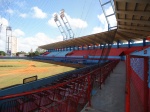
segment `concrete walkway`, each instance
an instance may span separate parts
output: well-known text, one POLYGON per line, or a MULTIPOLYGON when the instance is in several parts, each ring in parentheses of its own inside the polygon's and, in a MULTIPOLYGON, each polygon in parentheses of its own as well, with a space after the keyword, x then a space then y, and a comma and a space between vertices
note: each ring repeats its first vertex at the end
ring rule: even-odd
POLYGON ((93 107, 86 107, 80 112, 124 112, 125 110, 125 79, 126 81, 125 75, 126 73, 125 62, 121 61, 122 62, 119 62, 115 69, 114 68, 113 73, 111 73, 110 77, 107 78, 105 82, 105 85, 103 85, 101 90, 98 90, 96 94, 92 97, 92 102, 91 100, 92 106, 93 107))

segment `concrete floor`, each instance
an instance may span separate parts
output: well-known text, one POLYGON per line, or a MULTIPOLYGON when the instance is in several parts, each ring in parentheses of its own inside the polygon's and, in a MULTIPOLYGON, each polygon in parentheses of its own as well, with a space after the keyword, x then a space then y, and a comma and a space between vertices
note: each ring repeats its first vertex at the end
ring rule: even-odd
POLYGON ((125 78, 126 71, 125 62, 121 61, 122 62, 119 62, 115 69, 114 68, 113 73, 111 73, 110 77, 107 78, 105 84, 103 85, 101 90, 97 90, 97 93, 93 96, 92 97, 91 101, 92 107, 86 107, 80 112, 124 112, 125 110, 125 84, 126 76, 125 78))

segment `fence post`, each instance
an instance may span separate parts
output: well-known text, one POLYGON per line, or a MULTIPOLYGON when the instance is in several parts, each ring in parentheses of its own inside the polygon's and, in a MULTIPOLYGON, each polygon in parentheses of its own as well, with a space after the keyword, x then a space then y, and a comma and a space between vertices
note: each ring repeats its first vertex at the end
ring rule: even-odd
POLYGON ((148 58, 146 57, 144 57, 144 112, 148 112, 148 102, 149 98, 148 96, 149 94, 147 93, 149 92, 148 88, 149 90, 148 85, 148 58))
POLYGON ((126 55, 126 106, 125 106, 126 108, 125 112, 130 112, 130 72, 131 74, 130 69, 130 55, 126 55))

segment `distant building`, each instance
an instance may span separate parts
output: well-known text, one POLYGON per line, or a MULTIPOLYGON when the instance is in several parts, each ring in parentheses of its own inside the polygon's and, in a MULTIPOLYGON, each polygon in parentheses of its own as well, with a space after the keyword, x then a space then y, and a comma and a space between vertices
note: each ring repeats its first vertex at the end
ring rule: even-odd
POLYGON ((7 56, 12 56, 16 55, 17 51, 17 38, 14 36, 12 36, 12 28, 9 26, 7 26, 6 31, 6 52, 7 56))
POLYGON ((13 36, 12 39, 12 43, 11 52, 12 54, 16 54, 17 52, 17 38, 13 36))

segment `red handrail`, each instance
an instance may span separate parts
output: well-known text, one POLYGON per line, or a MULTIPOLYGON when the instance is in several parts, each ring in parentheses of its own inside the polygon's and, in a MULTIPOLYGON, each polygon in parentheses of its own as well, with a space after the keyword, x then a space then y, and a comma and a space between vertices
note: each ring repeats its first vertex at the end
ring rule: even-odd
MULTIPOLYGON (((90 102, 91 98, 90 98, 93 85, 92 87, 93 82, 97 77, 98 76, 100 80, 99 81, 100 87, 101 85, 105 80, 112 70, 117 64, 120 61, 113 61, 109 63, 102 67, 99 67, 90 72, 85 74, 85 76, 83 72, 83 76, 80 76, 76 78, 72 79, 70 79, 66 82, 59 83, 55 85, 52 85, 48 87, 44 87, 36 90, 33 90, 21 93, 13 94, 5 96, 1 96, 0 99, 1 100, 6 100, 6 101, 3 105, 4 105, 4 107, 8 106, 6 105, 12 102, 11 101, 11 99, 13 100, 17 101, 23 97, 20 96, 25 96, 30 95, 27 97, 34 95, 36 96, 36 94, 39 95, 37 94, 42 94, 42 92, 50 91, 54 89, 57 90, 62 89, 59 87, 65 87, 66 85, 70 85, 71 83, 77 85, 75 84, 79 83, 78 86, 83 85, 81 84, 86 85, 87 83, 87 86, 83 88, 84 89, 80 92, 82 93, 78 93, 79 96, 74 96, 72 93, 71 97, 70 95, 68 95, 68 99, 70 97, 77 99, 76 106, 78 103, 80 99, 81 101, 82 97, 86 102, 88 99, 89 105, 90 107, 91 105, 91 100, 90 102), (84 91, 85 89, 85 92, 87 89, 87 92, 86 92, 84 97, 82 96, 80 96, 84 91), (105 72, 101 74, 100 70, 101 71, 102 71, 105 70, 105 72), (7 100, 5 99, 10 99, 10 100, 7 100)), ((42 97, 38 100, 37 98, 36 100, 41 102, 42 101, 42 97)), ((35 108, 40 108, 40 104, 38 104, 39 106, 35 108)), ((74 89, 70 88, 70 89, 74 91, 75 87, 74 89)), ((20 109, 23 111, 22 109, 24 108, 20 109)), ((66 90, 67 92, 67 87, 66 90)), ((23 104, 18 104, 21 105, 23 104)), ((81 90, 77 90, 79 91, 81 90)), ((58 101, 57 103, 59 103, 58 101)), ((9 110, 8 112, 10 112, 9 110)), ((55 95, 55 92, 54 93, 55 95)))

